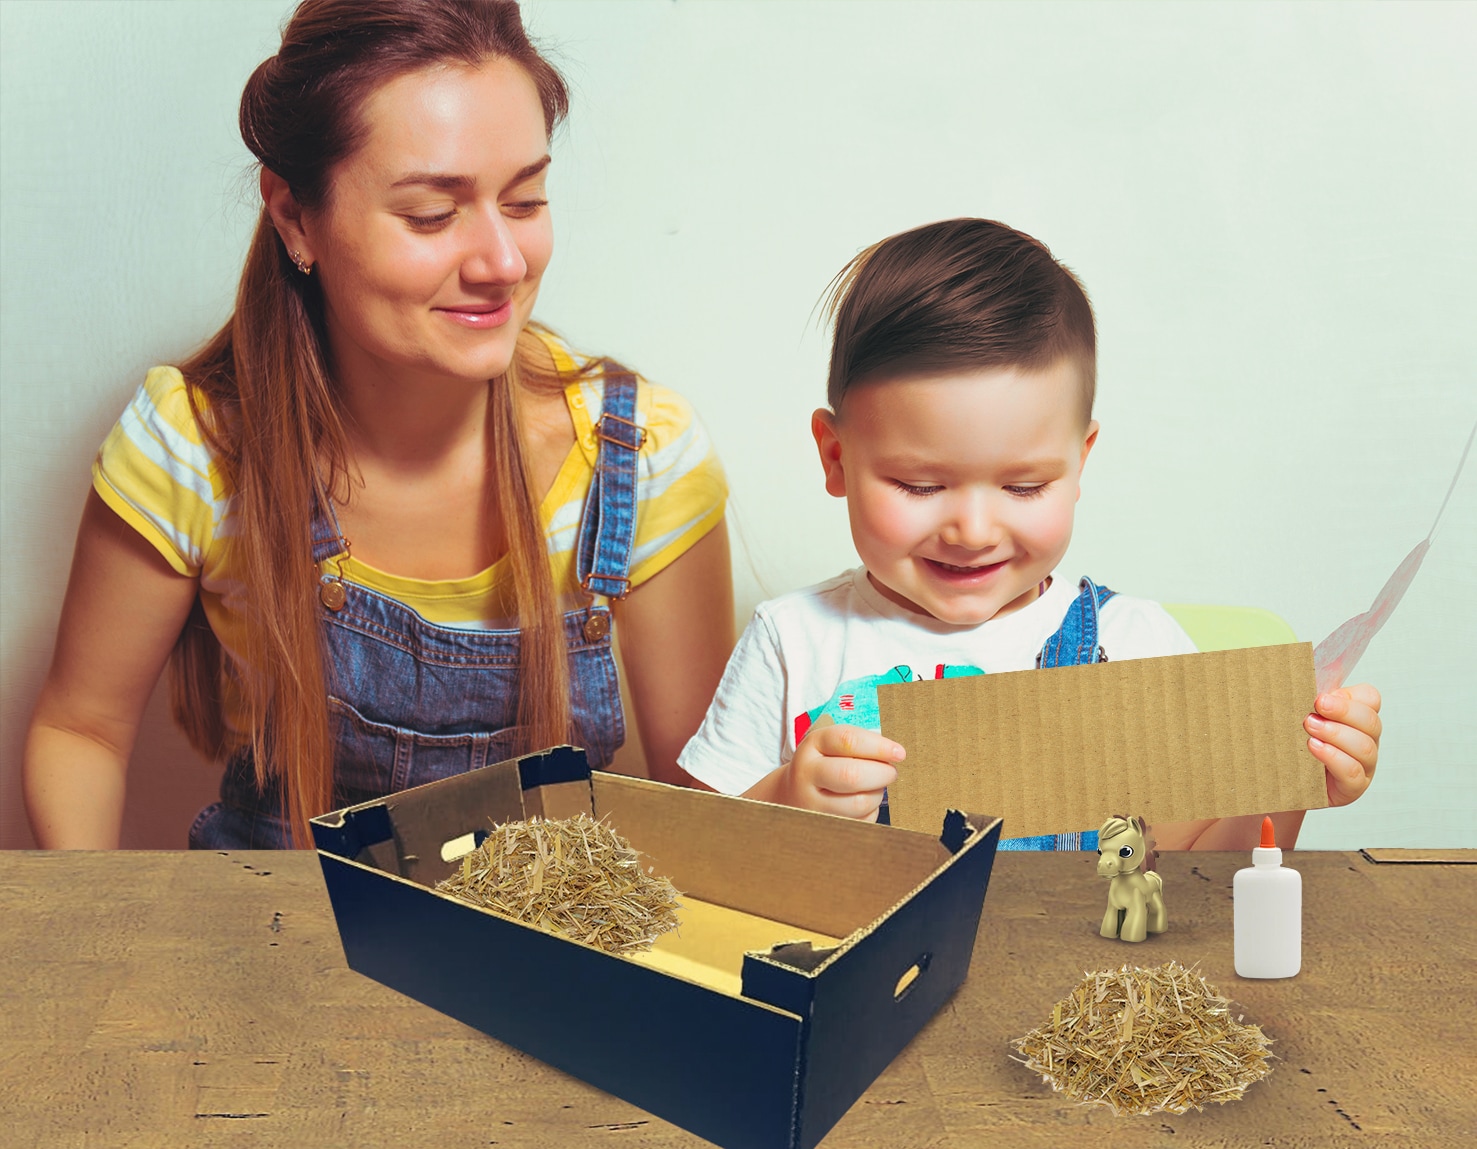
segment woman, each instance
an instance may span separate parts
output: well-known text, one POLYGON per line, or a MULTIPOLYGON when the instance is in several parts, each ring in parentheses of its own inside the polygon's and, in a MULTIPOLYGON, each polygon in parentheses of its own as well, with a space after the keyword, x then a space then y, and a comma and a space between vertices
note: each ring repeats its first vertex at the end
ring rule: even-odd
POLYGON ((180 369, 155 368, 102 448, 81 525, 54 658, 26 742, 25 789, 33 830, 44 848, 116 846, 130 749, 151 687, 169 660, 176 716, 200 751, 227 760, 221 802, 204 810, 189 833, 193 847, 258 848, 308 844, 310 816, 547 745, 574 740, 604 767, 625 736, 610 636, 612 607, 637 720, 653 777, 677 780, 676 754, 700 722, 732 645, 732 598, 721 469, 683 401, 605 361, 580 361, 530 316, 553 245, 545 188, 550 133, 568 109, 564 82, 528 41, 512 0, 304 0, 284 32, 281 50, 250 77, 239 108, 242 137, 260 162, 263 206, 230 322, 180 369))

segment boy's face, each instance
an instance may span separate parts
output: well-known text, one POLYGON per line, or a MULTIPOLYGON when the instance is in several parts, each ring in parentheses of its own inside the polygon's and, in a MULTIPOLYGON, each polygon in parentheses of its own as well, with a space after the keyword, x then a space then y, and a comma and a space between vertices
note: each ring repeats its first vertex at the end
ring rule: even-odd
POLYGON ((1068 549, 1081 472, 1097 434, 1097 423, 1082 423, 1080 367, 1067 358, 1049 368, 1031 371, 1009 367, 866 384, 846 394, 840 416, 817 410, 812 426, 825 470, 828 493, 847 499, 854 545, 879 591, 900 605, 951 624, 974 625, 1027 604, 1068 549))

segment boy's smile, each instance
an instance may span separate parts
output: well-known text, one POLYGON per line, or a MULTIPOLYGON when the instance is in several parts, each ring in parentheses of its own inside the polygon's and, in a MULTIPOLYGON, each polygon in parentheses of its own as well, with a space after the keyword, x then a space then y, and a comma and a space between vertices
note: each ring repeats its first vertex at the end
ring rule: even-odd
POLYGON ((1045 369, 995 368, 864 384, 847 393, 840 416, 817 410, 812 422, 830 494, 847 499, 854 543, 874 585, 891 601, 948 623, 972 626, 1027 604, 1064 554, 1070 539, 1081 471, 1098 432, 1096 422, 1083 425, 1080 369, 1074 360, 1065 358, 1045 369))

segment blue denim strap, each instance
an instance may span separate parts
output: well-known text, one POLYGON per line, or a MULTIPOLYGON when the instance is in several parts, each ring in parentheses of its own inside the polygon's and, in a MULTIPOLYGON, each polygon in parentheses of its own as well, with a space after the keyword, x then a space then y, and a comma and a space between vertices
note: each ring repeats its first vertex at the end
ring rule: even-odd
POLYGON ((1108 659, 1100 644, 1099 610, 1117 593, 1105 587, 1100 587, 1084 576, 1079 585, 1080 592, 1065 615, 1062 625, 1045 643, 1036 660, 1039 668, 1094 664, 1108 659))
MULTIPOLYGON (((1046 642, 1036 658, 1038 668, 1093 664, 1108 660, 1100 641, 1099 610, 1117 593, 1084 577, 1079 584, 1079 593, 1068 610, 1061 626, 1046 642)), ((1091 830, 1051 835, 1041 835, 1000 842, 1000 849, 1043 850, 1097 850, 1097 831, 1091 830)))
POLYGON ((343 537, 331 502, 325 507, 323 498, 315 491, 313 496, 310 527, 312 561, 315 567, 330 558, 347 552, 347 541, 343 537))
POLYGON ((632 373, 610 360, 603 361, 603 395, 601 415, 594 428, 600 442, 598 459, 582 515, 576 558, 576 574, 582 589, 593 595, 621 600, 629 591, 629 566, 635 536, 637 469, 638 454, 647 432, 636 424, 636 381, 632 373))

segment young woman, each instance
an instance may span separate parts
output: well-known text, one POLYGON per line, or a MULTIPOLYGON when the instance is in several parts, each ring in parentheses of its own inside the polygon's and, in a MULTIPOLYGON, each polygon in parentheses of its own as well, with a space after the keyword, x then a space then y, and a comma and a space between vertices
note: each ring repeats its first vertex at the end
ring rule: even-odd
POLYGON ((530 317, 553 244, 545 187, 550 133, 568 109, 565 84, 529 42, 512 0, 304 0, 284 31, 281 50, 253 73, 240 102, 241 135, 261 164, 263 207, 230 321, 187 363, 152 371, 100 451, 78 539, 54 657, 26 743, 25 790, 33 831, 44 848, 116 846, 129 755, 147 697, 168 660, 176 715, 198 750, 227 762, 220 802, 204 810, 189 831, 192 846, 254 848, 308 844, 310 816, 544 746, 572 740, 604 767, 625 738, 610 626, 620 629, 623 663, 652 776, 677 780, 676 754, 698 726, 732 645, 732 596, 721 467, 687 405, 608 361, 580 359, 530 317))

